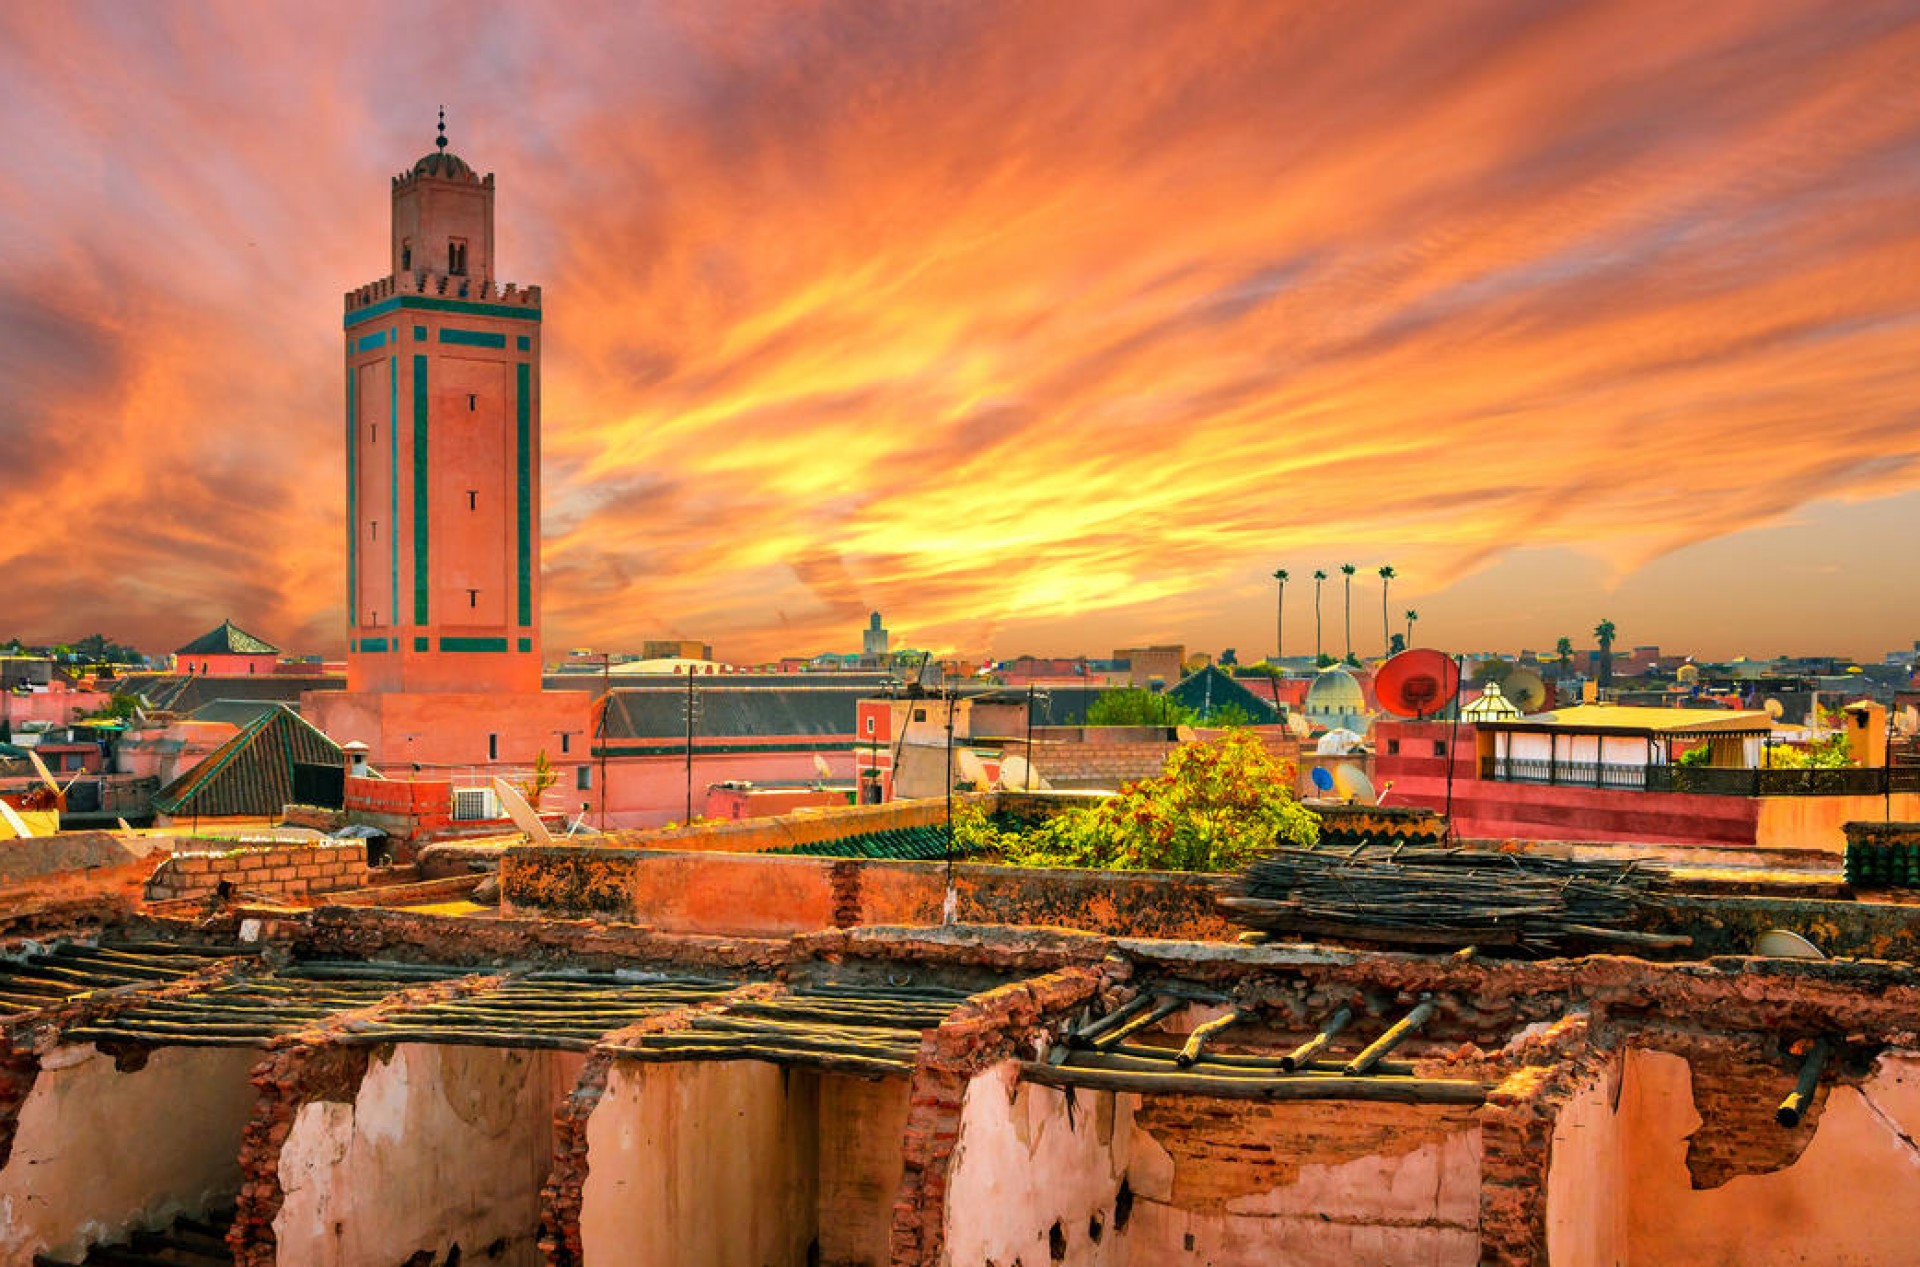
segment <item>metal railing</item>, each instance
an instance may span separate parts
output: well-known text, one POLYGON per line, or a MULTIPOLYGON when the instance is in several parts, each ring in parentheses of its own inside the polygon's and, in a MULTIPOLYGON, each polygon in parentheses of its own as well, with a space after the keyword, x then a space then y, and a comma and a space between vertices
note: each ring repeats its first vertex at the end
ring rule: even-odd
POLYGON ((1633 791, 1665 792, 1750 797, 1880 796, 1892 793, 1920 793, 1920 767, 1758 769, 1667 765, 1637 766, 1605 763, 1495 757, 1482 760, 1480 778, 1493 781, 1633 791))

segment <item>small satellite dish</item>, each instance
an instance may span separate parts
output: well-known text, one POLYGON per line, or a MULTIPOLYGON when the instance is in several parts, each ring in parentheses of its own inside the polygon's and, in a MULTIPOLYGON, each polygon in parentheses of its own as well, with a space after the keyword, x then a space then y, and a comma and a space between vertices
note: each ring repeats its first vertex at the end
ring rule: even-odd
POLYGON ((1504 695, 1523 715, 1539 712, 1546 702, 1546 687, 1539 673, 1527 667, 1515 667, 1501 683, 1504 695))
POLYGON ((506 780, 496 777, 492 781, 497 796, 507 815, 526 836, 531 844, 552 844, 552 836, 533 808, 519 790, 506 780))
POLYGON ((1337 728, 1328 731, 1320 736, 1316 744, 1316 755, 1326 755, 1343 756, 1351 752, 1364 742, 1364 737, 1354 731, 1344 728, 1337 728))
POLYGON ((1755 940, 1754 953, 1759 956, 1818 960, 1826 957, 1817 947, 1804 938, 1790 931, 1779 929, 1768 929, 1755 940))
POLYGON ((1691 663, 1687 663, 1680 666, 1676 672, 1676 681, 1683 685, 1693 685, 1699 682, 1700 674, 1698 666, 1691 663))
POLYGON ((1459 687, 1458 666, 1451 657, 1436 649, 1418 648, 1399 653, 1383 663, 1374 678, 1374 689, 1381 708, 1397 716, 1415 719, 1440 713, 1454 697, 1459 687))
POLYGON ((1029 790, 1051 790, 1051 786, 1027 758, 1016 754, 1004 757, 1001 767, 999 786, 1004 789, 1029 790))
POLYGON ((832 779, 833 773, 830 765, 822 755, 815 753, 813 757, 813 764, 818 778, 823 781, 832 779))
POLYGON ((1323 766, 1314 766, 1310 773, 1311 781, 1318 790, 1324 793, 1334 791, 1335 781, 1333 773, 1323 766))
POLYGON ((1783 715, 1785 710, 1782 702, 1778 698, 1769 697, 1764 701, 1763 708, 1771 720, 1778 721, 1783 715))
POLYGON ((958 747, 955 750, 955 763, 961 779, 972 784, 974 789, 983 791, 990 787, 993 782, 978 754, 972 748, 958 747))
POLYGON ((1287 717, 1286 726, 1289 733, 1295 738, 1301 740, 1309 738, 1311 734, 1312 723, 1303 713, 1290 712, 1287 717))
POLYGON ((13 807, 4 800, 0 800, 0 817, 16 836, 22 839, 32 838, 35 833, 13 807))
POLYGON ((1377 796, 1371 780, 1359 766, 1343 764, 1335 769, 1333 776, 1336 790, 1343 796, 1358 804, 1371 805, 1376 802, 1377 796))

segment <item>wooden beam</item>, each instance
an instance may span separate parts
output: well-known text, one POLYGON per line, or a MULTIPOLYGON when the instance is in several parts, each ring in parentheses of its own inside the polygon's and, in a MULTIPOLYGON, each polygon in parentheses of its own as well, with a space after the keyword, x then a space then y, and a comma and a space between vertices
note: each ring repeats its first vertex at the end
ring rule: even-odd
POLYGON ((1044 1085, 1149 1095, 1175 1095, 1266 1101, 1339 1100, 1476 1106, 1485 1102, 1489 1089, 1484 1083, 1416 1078, 1337 1078, 1309 1075, 1295 1075, 1264 1079, 1215 1077, 1202 1074, 1172 1072, 1160 1073, 1089 1069, 1021 1061, 1019 1068, 1022 1079, 1044 1085))
POLYGON ((1315 1037, 1302 1044, 1280 1059, 1281 1068, 1289 1071, 1308 1064, 1318 1058, 1352 1019, 1352 1008, 1343 1005, 1323 1024, 1315 1037))
POLYGON ((1346 1065, 1344 1071, 1348 1076, 1357 1077, 1365 1075, 1381 1060, 1407 1038, 1413 1035, 1437 1011, 1437 1005, 1430 999, 1424 998, 1409 1013, 1346 1065))
POLYGON ((1814 1040, 1805 1056, 1795 1088, 1781 1104, 1776 1112, 1776 1120, 1783 1127, 1791 1128, 1799 1125, 1811 1103, 1821 1076, 1832 1051, 1832 1045, 1828 1037, 1822 1036, 1814 1040))

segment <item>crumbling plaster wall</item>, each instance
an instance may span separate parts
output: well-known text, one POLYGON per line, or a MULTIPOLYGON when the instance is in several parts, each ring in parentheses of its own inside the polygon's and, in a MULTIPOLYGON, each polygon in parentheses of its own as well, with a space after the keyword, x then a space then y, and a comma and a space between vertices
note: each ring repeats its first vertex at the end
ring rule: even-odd
MULTIPOLYGON (((1556 1125, 1548 1187, 1548 1256, 1554 1267, 1612 1264, 1707 1267, 1735 1261, 1749 1267, 1812 1263, 1848 1267, 1920 1260, 1920 1149, 1920 1055, 1905 1052, 1884 1054, 1860 1086, 1838 1085, 1826 1090, 1821 1111, 1790 1131, 1771 1122, 1772 1098, 1751 1150, 1775 1163, 1770 1170, 1735 1173, 1718 1152, 1700 1156, 1699 1138, 1713 1128, 1696 1105, 1713 1102, 1712 1089, 1696 1086, 1696 1072, 1686 1057, 1665 1051, 1633 1049, 1625 1057, 1616 1101, 1607 1081, 1597 1081, 1567 1105, 1556 1125), (1792 1131, 1811 1133, 1794 1141, 1792 1131)), ((1772 1090, 1784 1096, 1791 1080, 1783 1073, 1772 1090)))
POLYGON ((820 1088, 818 1077, 760 1061, 644 1063, 617 1061, 587 1125, 587 1176, 582 1198, 580 1236, 586 1267, 729 1267, 749 1263, 765 1267, 805 1267, 818 1232, 820 1187, 815 1162, 819 1154, 820 1088))
POLYGON ((1326 1101, 1271 1105, 1239 1101, 1063 1091, 1019 1082, 1012 1064, 978 1074, 968 1085, 947 1201, 944 1261, 958 1267, 1059 1262, 1087 1267, 1141 1267, 1180 1260, 1250 1267, 1282 1260, 1303 1267, 1350 1267, 1353 1262, 1468 1265, 1477 1262, 1480 1142, 1471 1109, 1326 1101))
POLYGON ((162 1048, 152 1052, 143 1066, 122 1073, 113 1059, 90 1046, 67 1046, 48 1051, 20 1113, 10 1156, 0 1174, 0 1267, 31 1267, 35 1253, 77 1260, 88 1246, 138 1227, 163 1225, 181 1213, 203 1213, 210 1204, 233 1198, 240 1184, 239 1143, 256 1098, 248 1074, 260 1054, 250 1049, 162 1048))
POLYGON ((542 1262, 536 1242, 540 1215, 540 1190, 551 1166, 553 1110, 579 1073, 584 1057, 568 1054, 403 1043, 371 1061, 352 1104, 319 1098, 300 1106, 279 1155, 278 1174, 285 1197, 273 1222, 279 1262, 307 1267, 389 1267, 424 1249, 440 1260, 458 1243, 464 1257, 516 1267, 542 1262))

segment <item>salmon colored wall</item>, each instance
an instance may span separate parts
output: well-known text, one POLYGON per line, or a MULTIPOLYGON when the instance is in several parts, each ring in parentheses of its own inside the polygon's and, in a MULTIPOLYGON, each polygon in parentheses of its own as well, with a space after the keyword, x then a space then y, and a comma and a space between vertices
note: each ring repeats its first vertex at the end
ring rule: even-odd
POLYGON ((571 808, 576 768, 589 763, 587 739, 591 698, 586 692, 535 692, 484 694, 313 692, 302 695, 302 715, 340 744, 358 740, 370 746, 370 764, 389 773, 408 774, 416 762, 429 774, 437 767, 482 772, 491 765, 528 766, 543 752, 562 777, 552 795, 571 808), (489 758, 488 735, 499 735, 497 757, 489 758), (569 735, 570 753, 561 754, 561 733, 569 735))

